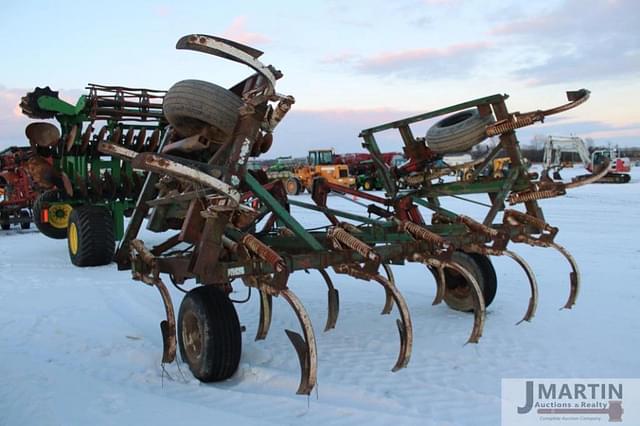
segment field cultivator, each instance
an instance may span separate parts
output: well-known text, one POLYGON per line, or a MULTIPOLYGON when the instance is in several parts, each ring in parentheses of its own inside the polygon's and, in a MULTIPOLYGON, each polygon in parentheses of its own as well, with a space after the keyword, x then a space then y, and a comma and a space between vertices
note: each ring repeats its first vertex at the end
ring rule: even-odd
POLYGON ((31 224, 32 218, 31 208, 37 196, 36 189, 31 181, 27 172, 27 164, 29 156, 29 147, 10 147, 0 152, 0 227, 4 230, 9 230, 12 224, 20 225, 21 229, 29 229, 31 224))
POLYGON ((36 89, 23 97, 20 106, 24 114, 33 119, 56 119, 61 129, 49 122, 41 121, 30 123, 25 130, 30 143, 32 154, 28 162, 29 173, 42 192, 34 203, 34 221, 41 233, 51 238, 60 239, 68 238, 68 248, 71 261, 78 266, 104 265, 112 261, 116 240, 120 239, 124 231, 124 216, 132 210, 145 178, 143 173, 133 170, 130 164, 97 151, 99 144, 107 141, 116 146, 124 146, 136 152, 155 152, 162 143, 165 122, 162 113, 163 91, 88 84, 88 93, 80 97, 75 105, 67 103, 48 87, 36 89))
POLYGON ((228 379, 237 370, 241 351, 241 326, 229 295, 237 279, 259 293, 260 315, 256 341, 266 338, 271 324, 272 298, 282 296, 295 312, 303 333, 285 330, 299 357, 302 373, 298 394, 309 394, 317 381, 317 356, 314 330, 303 304, 287 285, 292 272, 318 270, 328 288, 328 315, 324 330, 335 328, 339 312, 339 294, 326 270, 379 284, 386 293, 382 314, 390 314, 395 305, 401 346, 392 371, 408 366, 413 343, 413 325, 407 304, 395 283, 391 267, 409 262, 421 263, 433 273, 437 289, 434 304, 444 301, 455 310, 473 312, 473 326, 467 342, 477 343, 483 332, 485 309, 494 298, 498 281, 489 256, 509 256, 522 267, 528 279, 531 295, 523 320, 530 321, 536 311, 538 288, 535 276, 526 261, 511 249, 510 242, 558 249, 571 264, 570 293, 564 308, 572 308, 578 293, 580 276, 574 259, 554 240, 558 230, 546 222, 536 200, 563 195, 569 185, 532 179, 523 163, 514 129, 543 120, 545 116, 574 107, 587 100, 589 91, 569 92, 569 103, 551 110, 520 114, 506 111, 506 95, 494 95, 361 131, 364 146, 370 153, 387 194, 380 196, 333 184, 321 178, 314 179, 311 194, 312 203, 289 198, 281 180, 270 182, 264 172, 247 170, 248 159, 267 151, 273 140, 272 133, 294 102, 294 98, 276 93, 275 85, 282 72, 257 60, 263 52, 222 38, 195 34, 180 38, 176 48, 198 51, 245 64, 256 72, 228 90, 207 82, 187 80, 176 83, 163 99, 173 149, 155 153, 143 152, 103 142, 99 151, 121 158, 149 174, 116 255, 119 269, 132 269, 133 278, 159 289, 167 317, 160 323, 164 344, 162 362, 174 362, 178 348, 196 378, 207 382, 228 379), (491 136, 499 136, 499 145, 474 167, 473 179, 461 182, 441 182, 441 159, 444 152, 467 149, 491 136), (441 207, 441 197, 489 194, 488 212, 481 221, 441 207), (383 161, 375 139, 376 132, 397 128, 403 141, 407 163, 397 168, 383 161), (149 227, 155 230, 177 229, 169 238, 151 248, 137 238, 144 219, 150 213, 149 227), (291 206, 320 213, 327 217, 326 227, 306 229, 291 215, 291 206), (358 196, 363 212, 359 215, 329 207, 329 193, 358 196), (190 278, 202 285, 185 293, 177 318, 162 273, 179 289, 190 278), (507 176, 497 178, 482 171, 503 148, 512 162, 507 176), (412 136, 410 124, 447 114, 425 138, 412 136), (524 204, 526 212, 504 208, 507 200, 512 204, 524 204), (399 189, 399 179, 413 181, 412 189, 399 189), (434 211, 428 224, 419 207, 434 211), (502 211, 502 221, 494 221, 502 211))

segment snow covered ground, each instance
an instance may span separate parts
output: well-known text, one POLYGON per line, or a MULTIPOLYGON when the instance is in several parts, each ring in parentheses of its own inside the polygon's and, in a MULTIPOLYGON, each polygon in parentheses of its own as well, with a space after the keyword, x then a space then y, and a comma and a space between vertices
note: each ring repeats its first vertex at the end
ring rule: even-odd
MULTIPOLYGON (((639 347, 640 337, 640 232, 640 168, 634 168, 630 185, 593 185, 572 190, 567 196, 541 202, 549 222, 561 229, 556 240, 571 251, 581 266, 583 286, 575 309, 559 310, 569 294, 569 266, 554 250, 512 246, 528 260, 537 273, 540 289, 539 309, 533 322, 516 325, 527 305, 529 291, 524 274, 512 261, 494 257, 499 283, 497 298, 488 309, 486 328, 479 344, 465 345, 473 317, 449 310, 444 304, 431 307, 436 285, 423 266, 393 267, 397 283, 408 302, 414 325, 414 350, 408 369, 391 373, 398 349, 395 309, 389 317, 379 315, 384 300, 382 287, 342 276, 333 276, 342 301, 337 329, 322 334, 326 311, 326 288, 319 274, 295 273, 289 283, 311 314, 316 329, 319 360, 318 388, 309 398, 295 394, 299 378, 298 361, 283 328, 299 329, 293 314, 283 301, 274 299, 274 319, 267 341, 254 342, 259 306, 257 298, 237 307, 244 326, 242 363, 235 377, 223 383, 201 384, 192 377, 186 365, 168 365, 164 376, 160 364, 162 346, 159 323, 164 313, 157 290, 131 280, 128 272, 117 272, 115 265, 80 269, 69 264, 65 241, 47 239, 34 231, 1 231, 0 244, 0 425, 257 424, 374 424, 495 425, 500 423, 500 378, 543 377, 640 377, 639 347)), ((480 216, 485 208, 453 200, 450 206, 467 214, 480 216)), ((333 196, 329 204, 357 212, 360 207, 333 196)), ((324 224, 321 215, 303 216, 305 224, 324 224)), ((172 289, 174 302, 178 307, 182 294, 172 289)), ((242 298, 247 290, 238 284, 236 298, 242 298)), ((563 172, 566 178, 584 171, 576 169, 563 172)))

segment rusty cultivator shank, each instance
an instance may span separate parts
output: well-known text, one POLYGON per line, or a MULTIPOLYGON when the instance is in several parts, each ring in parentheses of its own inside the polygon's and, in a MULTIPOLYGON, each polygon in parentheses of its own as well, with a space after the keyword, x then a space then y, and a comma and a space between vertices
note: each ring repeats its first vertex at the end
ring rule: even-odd
POLYGON ((546 222, 537 200, 563 195, 569 185, 532 179, 523 161, 514 131, 586 101, 589 91, 568 92, 569 103, 551 110, 510 114, 505 105, 506 95, 489 96, 361 131, 364 147, 370 151, 386 190, 384 197, 339 186, 319 178, 313 182, 312 203, 289 199, 281 181, 269 182, 265 174, 247 170, 248 159, 267 152, 273 141, 273 131, 294 103, 293 97, 276 93, 275 82, 283 76, 275 67, 262 65, 258 50, 221 38, 204 35, 188 35, 179 40, 176 48, 200 51, 250 66, 256 73, 228 89, 204 81, 186 80, 176 83, 165 95, 162 109, 168 122, 166 144, 157 152, 146 152, 102 140, 99 151, 130 162, 133 168, 149 172, 116 255, 119 269, 131 269, 134 279, 158 288, 167 314, 161 325, 164 343, 163 362, 175 361, 177 346, 194 375, 202 381, 220 381, 232 376, 240 363, 241 327, 230 296, 233 282, 241 281, 260 295, 260 316, 256 340, 265 339, 270 328, 273 297, 282 297, 296 313, 302 333, 286 330, 300 360, 302 377, 297 393, 309 394, 317 382, 317 360, 314 330, 302 302, 287 285, 291 273, 316 269, 328 287, 328 315, 324 331, 335 327, 339 311, 338 292, 326 270, 379 284, 385 291, 384 315, 397 308, 400 348, 392 371, 408 366, 413 342, 412 322, 408 307, 395 282, 390 266, 413 262, 422 263, 433 274, 437 287, 434 305, 444 300, 452 309, 473 312, 473 325, 468 342, 477 343, 483 332, 485 309, 495 296, 497 280, 489 256, 508 256, 523 268, 532 293, 523 320, 530 321, 536 311, 538 286, 529 264, 512 249, 518 243, 555 248, 571 263, 570 293, 564 307, 571 308, 578 294, 580 278, 575 260, 555 240, 558 230, 546 222), (498 144, 482 161, 476 161, 466 181, 445 182, 440 160, 444 152, 467 150, 492 135, 499 138, 498 144), (490 205, 485 218, 477 220, 441 207, 440 197, 487 193, 490 205), (374 134, 389 129, 399 130, 408 162, 397 168, 383 162, 374 134), (371 204, 360 203, 362 215, 331 209, 327 204, 329 193, 355 195, 371 204), (178 287, 191 278, 201 285, 186 293, 177 316, 162 276, 167 276, 178 287), (328 219, 325 228, 306 229, 291 215, 291 206, 321 213, 328 219), (137 238, 144 218, 150 214, 149 228, 156 231, 175 230, 167 240, 150 248, 137 238), (499 180, 485 170, 502 149, 512 161, 510 171, 499 180), (425 138, 413 136, 410 124, 443 115, 447 116, 433 126, 425 138), (525 205, 524 211, 504 208, 506 202, 525 205), (422 216, 419 206, 434 212, 429 221, 422 216))

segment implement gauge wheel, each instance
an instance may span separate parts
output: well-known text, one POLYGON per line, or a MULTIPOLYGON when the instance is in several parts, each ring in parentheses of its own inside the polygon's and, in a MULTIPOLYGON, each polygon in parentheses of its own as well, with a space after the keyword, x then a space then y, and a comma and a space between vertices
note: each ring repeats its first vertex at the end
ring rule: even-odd
POLYGON ((89 206, 85 205, 74 208, 71 214, 67 231, 68 235, 68 249, 70 258, 73 264, 80 267, 105 265, 111 263, 115 249, 115 244, 114 223, 110 212, 107 208, 98 206, 89 206))
POLYGON ((61 203, 62 197, 60 192, 56 190, 49 190, 40 194, 35 201, 32 208, 33 220, 38 230, 44 235, 53 239, 63 239, 67 237, 67 230, 70 214, 73 209, 71 205, 65 203, 61 203))
POLYGON ((464 152, 486 139, 486 126, 494 122, 493 115, 481 117, 477 108, 458 112, 442 119, 433 125, 428 131, 426 135, 426 141, 429 148, 435 152, 441 154, 455 152, 464 152))
POLYGON ((176 83, 169 89, 163 100, 163 112, 169 122, 182 137, 189 137, 195 135, 211 125, 219 134, 221 140, 233 133, 239 114, 238 108, 243 105, 242 99, 232 92, 220 86, 202 80, 184 80, 176 83))
MULTIPOLYGON (((456 251, 453 255, 453 261, 459 264, 470 272, 478 282, 485 300, 485 306, 487 307, 491 304, 495 297, 497 289, 497 279, 496 274, 490 259, 486 256, 478 254, 471 254, 460 251, 456 251)), ((473 310, 473 299, 470 287, 466 279, 456 271, 449 268, 445 268, 445 285, 446 287, 444 299, 445 303, 452 309, 465 312, 469 312, 473 310)))
POLYGON ((181 357, 188 365, 194 376, 204 382, 213 382, 228 379, 237 371, 241 354, 241 328, 235 308, 226 294, 218 288, 211 285, 204 285, 189 291, 185 296, 181 304, 178 317, 178 340, 181 357))

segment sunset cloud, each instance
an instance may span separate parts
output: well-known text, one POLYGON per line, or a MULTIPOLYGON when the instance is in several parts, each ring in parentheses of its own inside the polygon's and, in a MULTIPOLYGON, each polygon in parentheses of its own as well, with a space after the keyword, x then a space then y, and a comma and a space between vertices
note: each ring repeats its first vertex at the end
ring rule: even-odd
POLYGON ((241 43, 249 45, 270 43, 271 39, 264 35, 255 32, 251 32, 246 29, 247 19, 245 16, 240 16, 235 18, 227 29, 223 33, 223 37, 241 43))
POLYGON ((358 57, 356 54, 349 52, 342 52, 328 55, 321 59, 321 62, 327 64, 339 64, 351 62, 358 57))
POLYGON ((363 73, 376 74, 391 74, 396 76, 423 79, 434 79, 466 74, 470 72, 484 52, 488 51, 492 47, 490 42, 474 42, 453 44, 442 48, 429 47, 383 52, 362 58, 357 63, 356 70, 363 73))
POLYGON ((26 139, 24 135, 24 130, 29 121, 27 117, 23 116, 19 107, 20 99, 28 91, 21 89, 13 89, 0 86, 0 150, 12 145, 26 145, 26 139))
POLYGON ((526 16, 498 23, 488 31, 489 35, 497 38, 500 42, 517 43, 522 46, 528 46, 527 51, 537 52, 541 60, 527 64, 514 71, 514 75, 529 82, 533 85, 540 85, 587 80, 612 80, 635 75, 640 77, 640 33, 637 27, 637 18, 640 14, 640 3, 635 0, 596 0, 589 2, 588 7, 582 0, 567 0, 551 10, 532 16, 526 16))
MULTIPOLYGON (((24 115, 19 105, 22 97, 28 92, 34 89, 9 88, 0 85, 0 150, 12 145, 24 146, 28 144, 25 134, 25 129, 27 125, 33 121, 24 115)), ((75 104, 80 94, 85 92, 78 89, 65 90, 64 93, 60 92, 60 98, 70 103, 75 104)))

